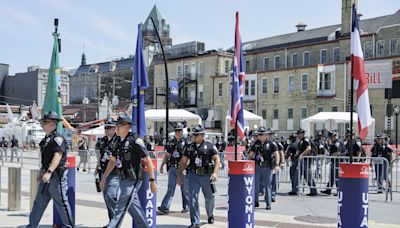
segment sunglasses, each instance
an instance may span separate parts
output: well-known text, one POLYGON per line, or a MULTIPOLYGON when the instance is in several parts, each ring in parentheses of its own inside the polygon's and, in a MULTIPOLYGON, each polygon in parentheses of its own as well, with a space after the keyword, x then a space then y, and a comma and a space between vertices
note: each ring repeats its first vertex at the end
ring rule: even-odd
POLYGON ((106 126, 105 129, 108 129, 106 130, 111 129, 115 128, 115 126, 106 126))
POLYGON ((46 125, 52 122, 53 121, 42 121, 42 125, 46 125))

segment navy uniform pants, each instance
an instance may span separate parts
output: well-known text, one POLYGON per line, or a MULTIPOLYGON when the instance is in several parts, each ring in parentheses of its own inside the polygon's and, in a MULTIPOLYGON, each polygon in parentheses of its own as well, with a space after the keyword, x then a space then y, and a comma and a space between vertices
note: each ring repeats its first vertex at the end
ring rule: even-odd
POLYGON ((215 201, 214 193, 213 195, 211 188, 210 181, 211 175, 205 175, 201 176, 196 174, 192 172, 188 172, 189 199, 190 203, 190 216, 192 224, 200 224, 200 220, 199 197, 200 188, 201 188, 205 199, 205 204, 207 216, 210 217, 213 215, 213 212, 215 201))
POLYGON ((106 205, 108 211, 108 215, 110 220, 115 216, 115 209, 116 203, 118 199, 119 183, 119 179, 117 175, 115 174, 110 174, 106 180, 106 184, 104 192, 103 190, 103 195, 106 205))
POLYGON ((49 183, 45 184, 42 180, 40 182, 37 194, 34 203, 32 210, 29 217, 29 223, 28 228, 34 228, 38 227, 38 225, 49 202, 52 199, 55 206, 59 214, 63 224, 63 227, 74 227, 74 221, 72 217, 71 210, 68 200, 67 193, 67 172, 66 170, 61 178, 57 172, 53 173, 49 183), (46 191, 47 187, 48 184, 48 191, 46 191))
POLYGON ((262 183, 265 189, 264 199, 265 199, 267 206, 270 206, 272 201, 272 184, 271 186, 272 178, 272 169, 267 167, 263 167, 258 165, 256 165, 255 175, 256 181, 256 187, 255 191, 256 191, 255 197, 255 201, 258 202, 260 189, 260 183, 262 183))
MULTIPOLYGON (((166 194, 162 202, 161 207, 163 209, 169 209, 170 206, 173 198, 176 186, 176 180, 178 172, 177 168, 171 166, 168 172, 168 189, 166 194)), ((188 195, 188 191, 187 180, 186 176, 183 176, 182 181, 181 190, 183 205, 183 209, 186 209, 188 206, 188 202, 189 200, 188 195)))

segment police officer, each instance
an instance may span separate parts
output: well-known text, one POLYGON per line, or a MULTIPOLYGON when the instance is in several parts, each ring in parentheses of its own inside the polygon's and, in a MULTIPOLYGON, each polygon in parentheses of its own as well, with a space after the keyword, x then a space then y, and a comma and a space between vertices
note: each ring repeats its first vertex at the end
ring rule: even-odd
POLYGON ((352 148, 353 152, 352 156, 355 157, 361 157, 362 153, 362 145, 360 141, 356 139, 354 139, 354 131, 351 137, 349 128, 347 128, 345 133, 346 139, 344 143, 345 143, 346 152, 346 156, 350 156, 350 142, 352 142, 353 146, 352 148))
POLYGON ((390 185, 387 175, 388 168, 387 165, 388 163, 391 164, 393 157, 393 151, 390 146, 386 141, 387 135, 381 132, 377 134, 377 139, 374 145, 371 149, 371 151, 372 157, 376 157, 385 158, 388 162, 389 163, 384 162, 381 160, 375 160, 374 162, 374 166, 376 178, 378 189, 378 193, 382 193, 385 190, 383 186, 383 180, 387 181, 386 182, 389 187, 390 185))
POLYGON ((177 184, 182 184, 183 172, 187 166, 187 171, 189 187, 190 207, 190 213, 191 223, 190 228, 199 228, 200 226, 199 193, 201 187, 205 200, 205 205, 209 224, 214 224, 214 219, 213 212, 215 200, 214 194, 215 192, 214 183, 217 179, 217 176, 220 165, 220 161, 217 149, 211 142, 203 140, 205 132, 203 127, 200 125, 196 125, 192 131, 193 137, 193 142, 188 145, 185 149, 184 154, 180 161, 177 180, 177 184))
POLYGON ((105 189, 106 180, 114 167, 116 165, 116 172, 120 181, 120 196, 116 203, 114 216, 109 223, 107 227, 111 228, 120 227, 126 211, 128 211, 135 221, 137 227, 142 228, 149 227, 145 218, 145 214, 140 203, 137 193, 142 183, 141 179, 142 177, 143 168, 140 161, 143 160, 148 169, 149 174, 150 188, 151 192, 156 192, 157 188, 154 177, 153 164, 145 147, 143 140, 134 136, 130 131, 132 124, 132 120, 124 113, 119 115, 117 123, 117 128, 116 132, 119 137, 114 142, 112 155, 115 159, 110 159, 105 172, 101 180, 100 185, 103 190, 105 189))
POLYGON ((324 138, 322 131, 320 131, 314 141, 317 151, 317 155, 316 161, 317 163, 316 174, 316 178, 321 178, 322 174, 322 168, 321 170, 322 162, 322 158, 317 156, 320 156, 324 156, 327 150, 327 145, 324 138))
MULTIPOLYGON (((114 149, 113 146, 113 142, 117 139, 116 132, 116 124, 113 118, 107 118, 104 125, 105 131, 105 136, 100 139, 99 140, 96 145, 96 149, 99 150, 99 157, 98 162, 96 168, 96 172, 95 174, 100 176, 99 180, 106 171, 107 165, 111 159, 115 164, 115 158, 112 157, 112 153, 114 149)), ((118 198, 119 182, 118 176, 116 175, 116 171, 114 167, 110 173, 109 173, 105 184, 105 188, 103 192, 103 195, 108 212, 109 219, 111 220, 115 215, 115 206, 118 198)))
POLYGON ((258 130, 261 145, 255 152, 251 151, 248 155, 250 159, 255 160, 256 166, 256 180, 255 207, 259 207, 259 183, 262 182, 265 188, 265 194, 264 196, 266 204, 266 209, 271 210, 272 197, 271 184, 272 174, 272 170, 277 170, 279 166, 279 159, 278 148, 276 144, 273 139, 274 132, 261 126, 258 130))
MULTIPOLYGON (((308 158, 309 159, 303 159, 304 155, 305 156, 311 155, 311 140, 304 136, 305 132, 306 131, 300 128, 296 131, 297 137, 299 141, 298 148, 298 149, 295 156, 300 160, 300 175, 302 175, 306 179, 307 183, 310 187, 310 192, 307 196, 316 196, 317 194, 315 182, 311 174, 311 164, 312 160, 308 158)), ((295 178, 296 184, 296 186, 298 186, 298 178, 295 178)), ((299 187, 296 187, 296 193, 295 191, 296 195, 299 187)), ((296 171, 296 176, 298 176, 298 172, 299 170, 296 171)))
POLYGON ((55 206, 65 227, 74 227, 74 221, 71 215, 71 209, 68 201, 67 192, 67 173, 65 168, 67 148, 67 144, 64 138, 56 131, 58 123, 61 120, 56 112, 48 111, 40 121, 44 131, 46 134, 45 138, 40 142, 41 154, 41 162, 42 166, 37 180, 40 181, 39 187, 29 219, 29 224, 27 227, 37 228, 45 209, 52 198, 55 206))
MULTIPOLYGON (((176 184, 176 180, 178 172, 179 163, 183 155, 184 149, 187 146, 188 142, 183 136, 183 130, 184 126, 179 122, 175 127, 175 137, 167 144, 166 148, 166 152, 164 156, 163 161, 160 167, 160 173, 164 173, 164 165, 167 164, 168 176, 168 189, 160 207, 157 208, 161 214, 168 214, 170 205, 175 191, 176 184)), ((186 176, 182 178, 181 192, 182 196, 183 206, 182 213, 188 212, 189 200, 188 196, 187 183, 186 176)))
POLYGON ((290 143, 286 151, 286 155, 285 157, 291 161, 291 163, 289 171, 291 183, 291 191, 287 194, 291 195, 295 195, 297 194, 297 190, 296 179, 297 179, 296 172, 298 164, 298 159, 297 161, 296 153, 298 149, 298 141, 297 141, 295 136, 294 135, 290 135, 289 138, 289 143, 290 143))
MULTIPOLYGON (((256 154, 261 150, 262 144, 261 139, 260 141, 261 135, 258 130, 257 128, 254 132, 253 130, 253 141, 250 146, 246 155, 248 161, 249 160, 254 160, 256 154), (252 153, 251 155, 249 154, 252 153)), ((254 194, 260 195, 264 195, 264 187, 263 182, 257 182, 257 178, 256 180, 256 188, 257 190, 257 186, 259 190, 254 194)), ((265 129, 264 127, 263 129, 265 129)))
MULTIPOLYGON (((328 135, 330 138, 329 152, 329 156, 335 156, 333 157, 341 156, 345 155, 345 149, 344 145, 343 140, 338 138, 337 132, 329 132, 328 135)), ((330 173, 330 177, 329 181, 327 185, 327 189, 323 191, 321 191, 321 193, 329 195, 331 194, 331 187, 332 189, 334 182, 336 186, 338 189, 338 177, 339 163, 339 159, 335 158, 331 158, 330 173)))
MULTIPOLYGON (((271 128, 270 130, 272 135, 273 140, 276 144, 278 149, 279 165, 280 169, 283 168, 284 168, 284 160, 285 162, 284 155, 284 148, 283 144, 279 141, 274 139, 275 131, 275 130, 271 128)), ((275 202, 276 200, 276 194, 279 177, 279 169, 277 169, 273 171, 271 183, 272 189, 272 202, 275 202)))

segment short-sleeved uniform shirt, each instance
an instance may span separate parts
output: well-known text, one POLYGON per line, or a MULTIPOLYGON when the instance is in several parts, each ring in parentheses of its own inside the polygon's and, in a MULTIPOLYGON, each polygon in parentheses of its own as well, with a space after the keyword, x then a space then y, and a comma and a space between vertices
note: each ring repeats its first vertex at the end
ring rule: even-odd
POLYGON ((125 170, 134 169, 138 169, 141 164, 141 159, 150 155, 146 148, 143 139, 137 138, 130 132, 123 140, 119 137, 115 140, 114 144, 114 148, 112 155, 117 158, 116 164, 116 168, 125 170))
POLYGON ((203 141, 201 144, 197 144, 194 142, 190 143, 185 149, 184 152, 184 156, 188 157, 190 159, 189 168, 190 169, 194 169, 200 167, 207 167, 213 162, 212 159, 213 156, 218 154, 218 151, 216 147, 211 142, 207 141, 203 141))
POLYGON ((46 136, 45 137, 39 144, 41 151, 41 162, 43 167, 47 168, 49 167, 54 156, 54 153, 58 152, 62 153, 62 157, 60 161, 59 166, 64 166, 66 162, 66 157, 68 146, 65 139, 60 134, 55 131, 52 132, 52 133, 46 136))
POLYGON ((99 151, 100 157, 100 167, 103 172, 105 171, 113 151, 114 150, 113 145, 114 139, 115 141, 117 137, 115 133, 109 140, 107 136, 105 136, 98 141, 96 145, 96 147, 99 151))
POLYGON ((184 153, 184 150, 185 148, 188 144, 186 138, 183 137, 179 140, 175 138, 169 141, 169 142, 166 147, 166 150, 169 155, 170 153, 169 164, 170 165, 178 165, 184 153))

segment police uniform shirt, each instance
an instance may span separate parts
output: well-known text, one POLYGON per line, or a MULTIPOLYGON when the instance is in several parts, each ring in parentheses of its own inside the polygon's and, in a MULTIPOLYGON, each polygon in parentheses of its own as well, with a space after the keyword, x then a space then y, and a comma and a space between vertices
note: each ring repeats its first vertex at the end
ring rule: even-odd
POLYGON ((335 156, 338 156, 342 154, 342 150, 341 147, 342 147, 341 143, 339 139, 335 140, 337 141, 332 142, 332 144, 330 146, 329 151, 331 156, 336 153, 340 153, 335 156))
POLYGON ((384 157, 388 159, 390 162, 392 150, 389 144, 385 143, 383 144, 375 143, 371 150, 372 152, 372 157, 384 157))
POLYGON ((299 143, 298 149, 300 153, 303 153, 310 145, 311 147, 311 143, 309 139, 308 138, 304 138, 300 140, 299 143))
MULTIPOLYGON (((353 156, 356 156, 358 151, 361 151, 361 146, 362 146, 360 141, 356 140, 353 140, 353 156)), ((348 142, 350 141, 346 141, 346 155, 350 155, 349 152, 350 148, 348 147, 350 147, 348 142)))
POLYGON ((104 172, 108 164, 110 156, 112 156, 113 147, 113 143, 116 139, 118 136, 117 137, 115 133, 110 140, 109 140, 107 136, 105 136, 99 140, 96 146, 97 148, 100 152, 100 166, 103 172, 104 172))
POLYGON ((256 153, 261 149, 262 143, 260 140, 255 140, 250 147, 250 151, 256 153))
POLYGON ((179 140, 175 138, 174 138, 167 144, 166 149, 167 153, 171 154, 170 155, 169 161, 171 165, 178 165, 182 156, 183 156, 184 149, 187 145, 187 142, 185 138, 182 138, 179 140))
POLYGON ((212 164, 212 158, 213 156, 218 154, 218 150, 217 149, 211 142, 207 141, 203 141, 202 143, 198 145, 194 142, 190 143, 185 149, 184 152, 184 156, 188 157, 190 159, 189 168, 190 169, 194 169, 198 167, 208 167, 211 162, 212 164))
POLYGON ((284 149, 283 145, 279 142, 273 142, 277 145, 278 151, 280 151, 284 149))
POLYGON ((273 153, 277 151, 278 150, 278 146, 274 141, 266 140, 262 145, 261 149, 257 154, 255 159, 256 161, 267 162, 268 165, 272 167, 275 164, 272 164, 273 160, 273 153))
POLYGON ((298 142, 294 142, 292 143, 288 146, 287 153, 286 157, 292 157, 290 158, 294 160, 295 158, 296 160, 296 153, 298 145, 298 142))
POLYGON ((149 156, 149 153, 145 147, 144 141, 140 138, 136 138, 130 131, 129 133, 122 141, 119 136, 115 143, 115 148, 112 153, 113 156, 117 158, 116 167, 119 169, 127 170, 132 168, 137 169, 140 165, 141 159, 149 156))
POLYGON ((48 135, 41 141, 39 145, 41 149, 41 162, 43 167, 47 168, 49 167, 54 156, 54 153, 58 152, 62 152, 62 157, 60 161, 59 166, 64 166, 66 161, 66 154, 68 147, 66 142, 64 138, 60 134, 55 131, 52 132, 52 133, 48 135))

